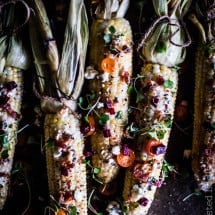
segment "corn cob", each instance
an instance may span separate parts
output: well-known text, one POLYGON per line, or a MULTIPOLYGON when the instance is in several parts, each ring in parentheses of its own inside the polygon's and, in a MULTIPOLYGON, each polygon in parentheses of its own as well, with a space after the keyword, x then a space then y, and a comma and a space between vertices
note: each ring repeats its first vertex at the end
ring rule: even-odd
MULTIPOLYGON (((63 49, 59 66, 56 72, 50 62, 49 53, 44 54, 41 40, 45 39, 47 34, 40 34, 31 24, 30 29, 30 36, 32 45, 32 49, 35 60, 36 72, 37 70, 41 102, 41 107, 45 114, 44 130, 46 151, 46 157, 48 181, 50 195, 54 201, 53 202, 57 208, 54 214, 87 214, 87 195, 86 172, 86 166, 83 162, 84 137, 80 131, 80 123, 78 114, 76 112, 76 100, 81 90, 83 83, 84 71, 84 67, 88 38, 87 18, 84 4, 82 0, 70 1, 67 23, 64 40, 63 49), (52 78, 47 80, 47 77, 52 78), (45 62, 47 64, 41 64, 45 62)), ((42 20, 46 20, 49 24, 45 8, 42 9, 42 19, 36 13, 35 20, 32 19, 32 23, 36 23, 40 19, 39 30, 44 23, 41 25, 42 20)), ((58 58, 58 54, 51 55, 57 58, 54 61, 55 65, 59 63, 55 62, 58 58)), ((40 8, 45 6, 40 1, 40 8)), ((34 5, 39 2, 35 0, 34 5)), ((56 50, 55 48, 50 51, 56 50)))
MULTIPOLYGON (((18 35, 14 34, 13 36, 7 35, 0 37, 0 47, 1 51, 0 58, 0 209, 3 208, 6 200, 10 181, 10 177, 13 163, 13 159, 15 151, 15 147, 17 142, 17 134, 18 130, 19 122, 21 118, 21 108, 23 89, 23 76, 24 70, 28 69, 29 65, 29 54, 26 49, 18 35)), ((8 17, 6 22, 7 22, 8 27, 12 27, 11 25, 13 21, 15 7, 10 7, 9 11, 6 11, 8 17)), ((3 28, 1 34, 3 36, 3 28)))
POLYGON ((211 18, 210 8, 214 5, 214 1, 207 1, 203 2, 196 2, 196 6, 198 7, 198 18, 193 13, 189 18, 196 24, 203 39, 199 40, 198 47, 196 53, 195 84, 194 107, 194 126, 193 139, 192 156, 193 158, 192 163, 192 167, 194 174, 196 180, 198 184, 200 189, 206 192, 212 189, 212 185, 215 184, 215 158, 214 129, 214 71, 215 55, 214 36, 214 32, 213 28, 214 22, 211 18), (202 21, 202 25, 197 19, 203 19, 207 20, 207 22, 202 21), (200 15, 199 11, 201 11, 201 15, 200 15))
POLYGON ((88 92, 93 92, 95 98, 91 100, 91 104, 95 104, 91 115, 96 123, 95 133, 90 136, 90 140, 93 153, 92 160, 93 167, 101 169, 100 170, 98 177, 105 183, 111 182, 118 174, 120 167, 116 159, 117 156, 120 152, 123 133, 128 120, 128 104, 129 100, 127 91, 132 73, 132 57, 133 49, 131 28, 129 22, 125 19, 123 17, 128 7, 129 1, 125 0, 121 1, 113 1, 107 0, 102 3, 101 0, 98 4, 96 11, 96 18, 92 21, 89 45, 89 57, 87 70, 84 78, 89 79, 88 84, 88 92))
POLYGON ((176 66, 185 60, 185 47, 190 42, 185 43, 186 38, 185 33, 181 28, 174 34, 180 24, 178 14, 184 15, 190 4, 190 1, 153 1, 154 8, 158 17, 144 37, 137 49, 141 51, 141 56, 144 60, 144 64, 139 75, 137 77, 140 81, 140 87, 136 86, 139 95, 143 95, 143 97, 138 97, 136 103, 136 117, 134 122, 139 129, 135 139, 135 160, 134 165, 126 170, 123 193, 124 205, 126 209, 125 214, 134 215, 142 215, 147 214, 155 195, 157 187, 160 187, 164 179, 162 169, 164 162, 165 154, 170 134, 174 113, 175 104, 178 86, 178 74, 176 66))

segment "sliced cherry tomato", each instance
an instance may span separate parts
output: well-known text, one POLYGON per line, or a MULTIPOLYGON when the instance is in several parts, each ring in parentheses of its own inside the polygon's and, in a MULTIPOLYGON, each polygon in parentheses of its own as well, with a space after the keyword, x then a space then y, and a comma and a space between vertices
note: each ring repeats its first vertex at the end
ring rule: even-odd
POLYGON ((166 148, 162 143, 161 141, 154 139, 149 139, 146 144, 145 146, 145 150, 147 154, 153 157, 153 156, 164 153, 166 148), (164 151, 160 150, 160 153, 157 153, 158 149, 157 151, 156 148, 162 148, 163 150, 164 151))
POLYGON ((56 215, 66 215, 68 213, 66 211, 60 208, 60 209, 57 210, 56 215))
POLYGON ((127 151, 129 153, 124 154, 122 151, 121 153, 117 155, 117 161, 119 165, 123 167, 127 167, 131 166, 134 162, 135 158, 135 154, 134 151, 128 148, 127 151))
POLYGON ((93 116, 88 116, 88 121, 90 128, 89 133, 88 131, 87 136, 92 135, 95 131, 95 120, 93 116))
POLYGON ((145 182, 147 182, 150 175, 152 171, 152 164, 150 163, 139 163, 135 165, 133 171, 133 173, 134 177, 140 181, 147 183, 145 182))
POLYGON ((87 123, 82 125, 81 127, 81 131, 85 136, 89 136, 93 134, 95 131, 95 120, 93 116, 88 116, 87 120, 89 121, 87 123))
POLYGON ((107 57, 103 59, 101 63, 101 68, 104 72, 113 73, 114 71, 115 66, 115 62, 114 59, 110 58, 111 57, 107 57))

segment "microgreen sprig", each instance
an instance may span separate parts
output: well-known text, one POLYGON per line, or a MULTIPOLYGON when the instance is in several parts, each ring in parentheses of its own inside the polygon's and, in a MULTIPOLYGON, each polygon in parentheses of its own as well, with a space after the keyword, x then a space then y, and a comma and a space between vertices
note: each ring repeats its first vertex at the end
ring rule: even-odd
POLYGON ((98 213, 94 207, 93 207, 91 202, 92 202, 93 195, 95 192, 95 187, 91 192, 88 199, 88 207, 90 211, 96 215, 103 215, 103 213, 99 212, 98 213))
POLYGON ((143 100, 144 98, 143 94, 137 89, 137 81, 140 79, 144 78, 144 76, 138 74, 137 77, 134 78, 130 81, 132 81, 130 86, 128 88, 127 93, 130 94, 133 92, 137 93, 136 94, 136 103, 137 103, 143 100))
POLYGON ((54 212, 54 215, 58 210, 62 209, 62 210, 67 212, 68 215, 76 215, 78 214, 77 209, 74 205, 74 207, 67 208, 60 205, 52 195, 50 195, 50 198, 53 202, 53 207, 47 206, 44 211, 44 215, 48 214, 46 213, 50 214, 50 212, 54 212))
POLYGON ((96 176, 100 173, 101 169, 96 167, 93 167, 91 164, 90 160, 83 159, 82 162, 83 163, 87 165, 91 170, 92 178, 97 182, 101 184, 103 184, 103 180, 102 182, 101 179, 100 179, 96 176))
POLYGON ((173 172, 178 173, 173 165, 172 165, 165 160, 164 159, 161 171, 162 176, 163 180, 168 177, 169 173, 173 172))
POLYGON ((190 198, 190 197, 195 196, 200 196, 202 194, 200 189, 199 188, 195 188, 194 190, 195 191, 191 193, 185 197, 184 197, 182 201, 184 202, 190 198))

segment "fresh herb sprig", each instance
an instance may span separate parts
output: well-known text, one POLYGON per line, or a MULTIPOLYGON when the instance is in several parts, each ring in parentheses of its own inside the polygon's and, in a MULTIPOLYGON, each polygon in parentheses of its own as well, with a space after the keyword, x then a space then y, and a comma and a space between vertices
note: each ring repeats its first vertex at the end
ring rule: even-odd
POLYGON ((96 167, 94 167, 91 165, 91 161, 86 159, 83 159, 82 162, 83 163, 87 165, 91 170, 92 178, 97 182, 101 184, 103 184, 103 181, 96 176, 100 173, 101 169, 96 167))

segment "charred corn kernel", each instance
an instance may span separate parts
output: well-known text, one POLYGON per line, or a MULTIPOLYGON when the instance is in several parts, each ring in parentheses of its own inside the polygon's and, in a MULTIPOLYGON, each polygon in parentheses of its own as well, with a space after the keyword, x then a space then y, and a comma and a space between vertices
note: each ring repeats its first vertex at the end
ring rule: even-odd
MULTIPOLYGON (((22 37, 18 37, 14 34, 9 35, 1 34, 0 39, 0 106, 0 210, 3 208, 7 198, 8 189, 10 185, 10 179, 14 156, 16 143, 17 143, 17 135, 19 124, 21 117, 21 109, 23 90, 23 72, 29 68, 30 63, 30 59, 28 51, 25 45, 22 40, 22 37)), ((0 24, 2 26, 1 30, 4 30, 4 27, 9 28, 9 26, 14 26, 14 19, 20 19, 17 17, 15 18, 15 13, 16 8, 13 4, 13 6, 5 8, 3 7, 1 8, 5 15, 6 21, 5 19, 6 26, 1 23, 0 24)))
POLYGON ((204 52, 203 48, 200 44, 196 53, 195 84, 194 107, 194 121, 193 138, 192 155, 193 159, 192 162, 192 166, 195 178, 201 190, 206 191, 210 190, 213 184, 215 184, 215 153, 214 151, 215 141, 214 137, 215 133, 213 126, 215 118, 214 113, 215 109, 213 103, 213 93, 209 93, 214 90, 213 84, 214 76, 210 76, 209 73, 211 73, 211 67, 213 67, 213 60, 215 57, 215 50, 208 57, 203 54, 204 52))
MULTIPOLYGON (((180 47, 174 44, 185 43, 181 36, 183 32, 178 31, 178 35, 176 35, 171 39, 174 43, 170 42, 167 35, 172 35, 171 33, 174 29, 169 28, 160 22, 158 25, 153 25, 149 35, 145 35, 138 48, 144 61, 144 63, 137 77, 140 85, 136 86, 137 94, 137 100, 135 104, 135 115, 132 121, 139 129, 134 141, 135 157, 134 165, 126 170, 123 193, 123 205, 127 215, 142 215, 147 214, 155 197, 156 187, 160 187, 164 179, 162 168, 164 164, 164 159, 167 148, 173 120, 178 84, 178 73, 175 66, 184 61, 184 47, 180 47)), ((189 6, 189 1, 183 2, 179 0, 177 5, 172 1, 159 1, 153 0, 154 9, 158 16, 164 15, 173 5, 176 10, 180 5, 185 3, 189 6)), ((177 14, 172 14, 170 20, 179 24, 177 14)))
POLYGON ((21 108, 23 89, 23 71, 19 69, 12 67, 5 67, 1 73, 0 71, 0 209, 2 209, 6 200, 10 181, 10 177, 15 149, 15 146, 17 142, 17 137, 18 125, 21 115, 21 111, 20 113, 21 108))
POLYGON ((30 25, 30 35, 33 54, 35 60, 39 59, 43 62, 48 62, 49 66, 40 64, 36 64, 36 68, 41 97, 41 107, 45 115, 44 129, 45 133, 45 141, 46 157, 49 192, 54 199, 50 206, 58 209, 55 214, 66 214, 64 215, 74 214, 87 215, 87 196, 86 173, 86 165, 83 161, 84 138, 80 130, 80 123, 76 111, 77 106, 76 101, 84 81, 84 70, 86 50, 88 42, 88 24, 85 6, 83 0, 70 1, 62 51, 61 59, 58 67, 58 57, 57 48, 46 47, 46 54, 41 50, 44 50, 43 41, 39 38, 48 38, 52 37, 51 28, 47 20, 48 18, 42 1, 33 1, 36 8, 36 16, 31 20, 34 25, 30 25), (35 24, 41 30, 39 32, 35 27, 35 24), (52 73, 51 79, 46 75, 52 73), (45 79, 40 77, 46 77, 45 79))
POLYGON ((203 13, 203 16, 207 19, 207 23, 201 23, 198 19, 199 11, 210 10, 213 4, 212 2, 206 2, 202 4, 197 3, 198 11, 194 11, 198 15, 190 14, 189 19, 194 23, 199 31, 199 36, 202 36, 198 43, 196 52, 195 67, 195 81, 194 104, 194 118, 193 129, 192 162, 192 167, 194 174, 194 176, 201 190, 206 192, 212 190, 212 187, 215 183, 215 137, 214 122, 215 118, 214 113, 215 110, 214 105, 214 84, 215 76, 214 78, 215 70, 215 58, 214 35, 210 33, 214 24, 214 20, 209 18, 207 13, 203 13))
POLYGON ((162 66, 158 64, 147 64, 142 69, 140 75, 144 77, 141 81, 141 87, 140 91, 143 92, 144 100, 137 104, 137 109, 141 111, 136 113, 136 122, 139 128, 144 128, 140 135, 137 137, 135 146, 136 152, 136 159, 135 164, 126 171, 124 186, 123 195, 127 209, 127 214, 146 214, 152 203, 157 187, 160 186, 162 180, 161 173, 162 165, 171 129, 171 125, 173 120, 174 109, 177 91, 178 74, 175 69, 162 66), (155 146, 149 150, 150 145, 149 140, 156 141, 155 146), (171 85, 166 85, 164 84, 166 80, 171 80, 171 85), (147 111, 142 111, 146 108, 147 106, 147 111), (140 169, 137 165, 142 166, 140 169), (162 135, 158 137, 162 132, 162 135))
POLYGON ((82 164, 83 156, 84 140, 79 128, 79 121, 73 113, 68 108, 64 108, 55 114, 46 114, 44 127, 45 131, 46 155, 47 162, 49 191, 50 193, 55 199, 62 208, 66 208, 66 211, 70 211, 72 208, 76 208, 79 214, 87 214, 86 172, 86 166, 83 162, 82 164))
POLYGON ((96 74, 93 79, 89 80, 88 85, 89 91, 95 92, 95 99, 91 101, 93 105, 99 97, 99 105, 97 105, 92 113, 97 122, 95 133, 90 136, 90 140, 93 152, 92 161, 93 166, 101 170, 98 176, 105 183, 112 181, 117 175, 120 168, 115 156, 112 152, 112 148, 116 146, 121 146, 123 132, 128 120, 128 105, 129 99, 127 91, 132 74, 132 35, 131 28, 128 21, 123 18, 113 18, 111 19, 97 19, 93 21, 91 28, 89 54, 89 64, 93 67, 93 71, 97 70, 96 74))

